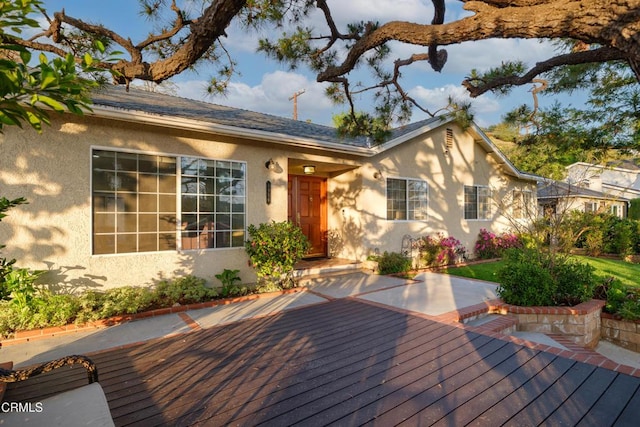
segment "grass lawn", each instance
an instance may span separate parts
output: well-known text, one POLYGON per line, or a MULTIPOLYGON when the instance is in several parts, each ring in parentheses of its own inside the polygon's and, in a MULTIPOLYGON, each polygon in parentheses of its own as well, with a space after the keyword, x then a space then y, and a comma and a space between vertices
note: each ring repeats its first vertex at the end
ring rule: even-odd
MULTIPOLYGON (((636 264, 631 264, 620 260, 596 258, 577 256, 575 257, 582 262, 586 262, 594 267, 596 275, 603 278, 613 276, 620 280, 624 285, 640 287, 640 265, 636 264)), ((501 267, 502 261, 492 262, 454 268, 450 268, 444 271, 445 273, 463 277, 471 278, 488 281, 496 282, 495 272, 501 267)))

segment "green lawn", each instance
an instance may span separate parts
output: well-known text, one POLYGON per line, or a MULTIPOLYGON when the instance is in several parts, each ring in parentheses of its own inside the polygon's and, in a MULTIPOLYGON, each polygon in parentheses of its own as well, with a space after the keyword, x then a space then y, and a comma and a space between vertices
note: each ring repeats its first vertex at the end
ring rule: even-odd
MULTIPOLYGON (((627 263, 620 260, 607 259, 576 256, 576 258, 591 265, 595 268, 595 274, 603 278, 613 276, 626 285, 640 287, 640 265, 627 263)), ((496 282, 495 273, 502 264, 502 261, 485 263, 447 269, 443 272, 454 275, 464 277, 496 282)))

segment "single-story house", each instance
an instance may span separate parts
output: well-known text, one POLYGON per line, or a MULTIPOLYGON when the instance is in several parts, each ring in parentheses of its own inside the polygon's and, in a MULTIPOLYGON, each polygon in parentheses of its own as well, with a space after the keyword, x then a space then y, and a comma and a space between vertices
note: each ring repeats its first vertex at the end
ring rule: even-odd
POLYGON ((608 213, 622 218, 626 218, 628 212, 629 200, 624 198, 611 195, 598 191, 564 182, 549 180, 544 180, 539 183, 537 197, 540 214, 541 216, 560 215, 573 210, 584 212, 608 213))
POLYGON ((41 136, 31 129, 8 128, 0 138, 0 195, 9 198, 26 197, 30 203, 16 208, 0 224, 0 242, 7 243, 2 255, 17 258, 19 266, 49 271, 46 280, 75 287, 104 287, 151 284, 160 279, 191 274, 210 280, 225 269, 238 269, 244 283, 256 279, 243 248, 248 224, 290 220, 299 224, 312 243, 309 256, 364 260, 373 252, 400 251, 403 235, 421 236, 440 232, 457 238, 468 248, 472 248, 481 228, 501 233, 510 229, 513 221, 526 221, 524 204, 535 205, 536 177, 518 171, 475 124, 463 130, 450 116, 437 117, 395 129, 386 142, 374 146, 365 138, 342 138, 330 127, 140 90, 108 87, 94 93, 93 111, 81 117, 70 114, 53 115, 51 128, 46 128, 41 136))
POLYGON ((630 200, 640 198, 640 165, 638 159, 632 160, 617 160, 608 162, 604 165, 594 164, 582 162, 576 162, 566 167, 567 173, 567 177, 566 181, 574 185, 602 192, 613 197, 617 197, 630 200))

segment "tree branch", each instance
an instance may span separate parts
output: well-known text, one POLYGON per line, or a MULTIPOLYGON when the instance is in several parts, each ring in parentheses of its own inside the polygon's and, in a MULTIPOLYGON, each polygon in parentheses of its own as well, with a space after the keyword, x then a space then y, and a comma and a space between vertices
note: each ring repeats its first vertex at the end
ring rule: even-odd
POLYGON ((495 78, 490 81, 471 80, 467 79, 462 82, 462 86, 467 89, 471 97, 476 97, 495 89, 506 86, 517 86, 526 84, 532 82, 535 77, 556 67, 564 65, 572 65, 619 60, 626 60, 625 54, 615 49, 604 47, 596 49, 571 53, 557 56, 543 62, 539 62, 525 74, 521 76, 514 75, 495 78))

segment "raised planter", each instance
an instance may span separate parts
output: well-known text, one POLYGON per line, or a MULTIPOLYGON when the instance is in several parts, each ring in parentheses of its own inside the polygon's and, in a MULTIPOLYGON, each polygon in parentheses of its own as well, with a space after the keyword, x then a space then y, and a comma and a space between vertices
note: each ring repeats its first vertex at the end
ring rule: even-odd
POLYGON ((516 317, 518 321, 517 330, 521 331, 561 334, 566 336, 579 345, 584 347, 593 348, 597 345, 601 335, 601 311, 606 302, 599 300, 591 300, 572 307, 525 307, 502 304, 496 307, 494 311, 504 314, 509 314, 516 317))
POLYGON ((635 352, 640 352, 640 322, 638 321, 618 320, 613 318, 613 316, 607 313, 602 313, 602 321, 601 332, 602 338, 619 346, 635 352))

